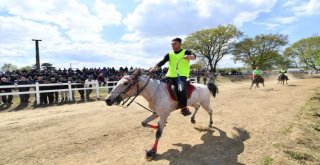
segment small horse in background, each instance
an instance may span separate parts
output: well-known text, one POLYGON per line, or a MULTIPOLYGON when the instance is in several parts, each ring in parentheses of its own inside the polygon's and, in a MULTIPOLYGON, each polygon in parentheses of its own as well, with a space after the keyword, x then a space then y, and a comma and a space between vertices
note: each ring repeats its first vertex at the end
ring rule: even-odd
MULTIPOLYGON (((156 134, 156 139, 152 148, 146 152, 146 158, 151 159, 156 155, 158 143, 168 118, 171 112, 178 109, 178 102, 171 100, 169 95, 167 91, 167 84, 158 80, 153 79, 148 76, 142 75, 140 70, 136 70, 132 75, 126 75, 119 81, 115 87, 106 98, 105 101, 108 106, 115 104, 119 104, 123 101, 122 106, 126 102, 125 99, 128 100, 132 97, 137 97, 135 96, 141 95, 148 101, 149 107, 153 112, 141 123, 143 127, 147 127, 157 129, 156 134), (158 125, 153 125, 147 123, 154 120, 159 117, 158 125)), ((209 115, 209 127, 212 127, 213 122, 212 119, 212 110, 210 106, 210 94, 215 97, 218 92, 218 89, 214 83, 208 83, 207 86, 200 84, 194 83, 191 85, 196 86, 191 95, 188 99, 188 106, 191 106, 195 108, 195 111, 191 118, 191 122, 195 124, 195 116, 200 106, 204 108, 208 113, 209 115)))
POLYGON ((281 74, 278 78, 278 83, 276 84, 280 84, 279 83, 283 85, 285 84, 285 81, 288 86, 288 84, 287 80, 288 82, 288 76, 284 75, 286 74, 281 74))
POLYGON ((256 84, 255 88, 259 88, 259 83, 260 83, 264 86, 262 87, 266 86, 264 84, 264 78, 261 77, 261 76, 257 76, 254 78, 252 78, 252 83, 250 87, 250 91, 252 87, 255 83, 256 84))

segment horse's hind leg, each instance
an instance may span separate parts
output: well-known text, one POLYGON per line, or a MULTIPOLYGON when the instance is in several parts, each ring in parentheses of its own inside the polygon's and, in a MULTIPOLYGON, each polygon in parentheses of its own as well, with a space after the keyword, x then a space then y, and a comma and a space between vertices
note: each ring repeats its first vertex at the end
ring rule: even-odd
POLYGON ((144 121, 141 122, 141 123, 143 127, 147 127, 156 129, 159 127, 157 126, 148 124, 149 122, 156 119, 157 117, 158 119, 158 115, 155 113, 150 114, 144 121))
POLYGON ((200 107, 200 105, 198 104, 192 106, 195 108, 195 111, 191 118, 191 123, 195 124, 196 123, 195 118, 195 116, 198 111, 200 107))
POLYGON ((209 116, 209 123, 208 127, 211 128, 212 128, 213 121, 212 118, 212 109, 210 107, 210 102, 208 102, 208 103, 204 105, 202 104, 201 106, 208 112, 209 116))

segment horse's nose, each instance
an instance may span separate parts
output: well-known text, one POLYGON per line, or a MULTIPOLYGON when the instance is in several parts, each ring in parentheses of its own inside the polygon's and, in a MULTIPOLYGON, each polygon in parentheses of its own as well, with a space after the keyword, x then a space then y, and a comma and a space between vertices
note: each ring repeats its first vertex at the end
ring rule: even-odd
POLYGON ((108 106, 111 106, 112 104, 112 103, 111 99, 106 99, 105 101, 108 106))

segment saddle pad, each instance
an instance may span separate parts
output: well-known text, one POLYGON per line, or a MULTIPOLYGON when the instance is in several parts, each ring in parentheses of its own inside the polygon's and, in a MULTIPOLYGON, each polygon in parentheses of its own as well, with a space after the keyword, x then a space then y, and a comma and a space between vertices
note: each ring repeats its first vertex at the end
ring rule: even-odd
MULTIPOLYGON (((170 99, 174 101, 177 101, 177 99, 171 88, 171 84, 166 84, 166 89, 168 90, 166 90, 168 94, 170 99)), ((189 99, 191 97, 192 93, 195 89, 196 87, 194 85, 190 84, 188 84, 187 89, 187 98, 189 99)))

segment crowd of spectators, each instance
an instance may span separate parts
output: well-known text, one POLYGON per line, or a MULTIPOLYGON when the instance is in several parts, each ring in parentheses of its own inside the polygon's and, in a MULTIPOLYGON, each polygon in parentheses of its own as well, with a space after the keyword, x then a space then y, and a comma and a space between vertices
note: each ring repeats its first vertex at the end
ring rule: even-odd
MULTIPOLYGON (((105 86, 107 81, 116 81, 118 80, 131 69, 134 68, 120 67, 118 70, 112 67, 110 68, 104 67, 100 68, 66 69, 60 69, 50 68, 39 71, 37 70, 25 71, 27 70, 20 70, 8 72, 2 72, 0 75, 0 86, 7 85, 16 85, 35 84, 37 81, 39 84, 60 83, 66 83, 70 81, 72 83, 76 83, 80 84, 73 87, 81 88, 85 87, 85 86, 85 82, 89 82, 92 80, 98 80, 99 85, 105 86)), ((60 92, 60 98, 58 92, 50 92, 46 93, 40 93, 40 100, 41 104, 48 104, 71 100, 66 97, 68 97, 67 92, 60 92)), ((65 85, 60 86, 46 86, 40 87, 40 90, 62 89, 66 89, 69 87, 65 85)), ((12 104, 13 95, 9 95, 5 96, 2 96, 0 101, 4 104, 12 104)), ((29 103, 30 94, 19 94, 20 99, 20 103, 29 103)), ((84 92, 86 94, 86 98, 89 98, 89 94, 93 91, 91 90, 86 90, 86 92, 83 90, 78 90, 81 100, 85 99, 84 92)), ((13 88, 0 88, 0 93, 5 93, 12 92, 13 88)), ((31 87, 19 87, 17 91, 22 92, 29 91, 31 87)), ((86 87, 90 87, 90 85, 86 86, 86 87)))

